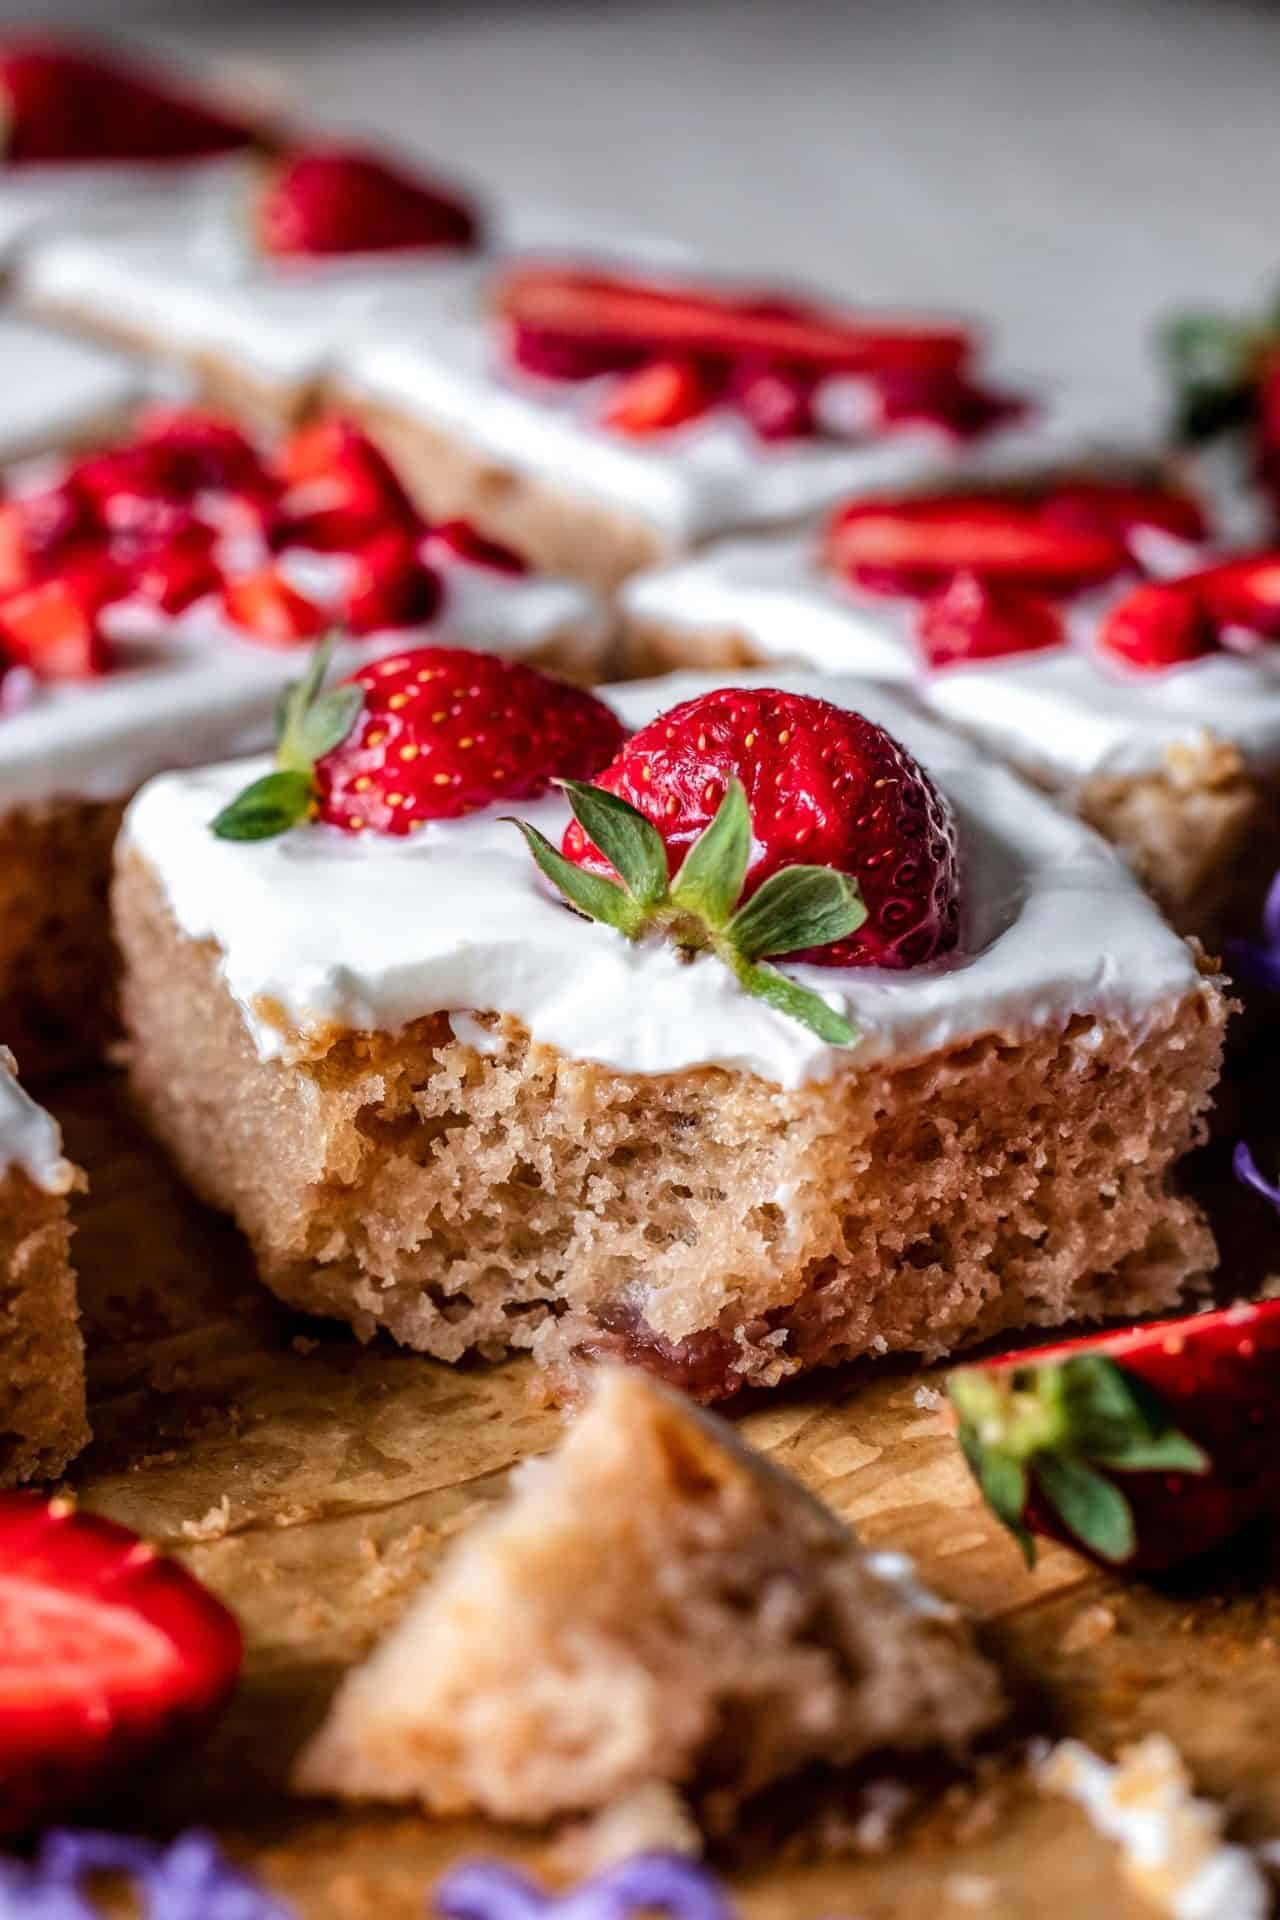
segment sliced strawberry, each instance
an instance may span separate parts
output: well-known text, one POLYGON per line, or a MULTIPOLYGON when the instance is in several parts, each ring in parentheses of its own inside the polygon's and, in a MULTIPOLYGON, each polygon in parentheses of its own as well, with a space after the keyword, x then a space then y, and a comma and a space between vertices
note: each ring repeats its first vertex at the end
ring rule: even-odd
POLYGON ((271 531, 273 546, 297 545, 323 551, 356 551, 390 524, 413 530, 422 525, 416 508, 389 462, 364 432, 345 420, 329 419, 301 429, 284 445, 278 464, 288 484, 271 531))
POLYGON ((655 360, 622 377, 604 401, 600 414, 601 422, 615 431, 639 437, 669 431, 705 414, 715 399, 715 392, 690 361, 655 360))
POLYGON ((240 840, 273 837, 311 815, 350 832, 408 833, 426 820, 453 819, 501 801, 533 797, 545 791, 555 777, 584 777, 599 770, 624 736, 620 720, 601 700, 520 663, 460 648, 428 645, 373 663, 327 693, 321 691, 329 650, 322 648, 285 704, 276 771, 255 782, 220 814, 213 827, 219 837, 240 840))
POLYGON ((16 1832, 112 1783, 163 1746, 179 1745, 205 1731, 232 1692, 241 1662, 241 1635, 231 1614, 175 1562, 161 1557, 134 1534, 104 1519, 77 1513, 69 1503, 19 1494, 0 1496, 0 1831, 16 1832))
POLYGON ((217 590, 221 582, 221 572, 215 557, 216 538, 213 530, 193 521, 180 535, 140 552, 129 566, 131 590, 167 614, 178 615, 199 599, 217 590))
POLYGON ((508 322, 536 337, 602 349, 637 349, 659 358, 740 360, 746 356, 793 364, 816 373, 883 371, 953 373, 967 362, 972 350, 972 337, 963 329, 879 320, 782 299, 737 295, 709 287, 615 275, 552 264, 528 264, 509 269, 497 292, 497 307, 508 322))
POLYGON ((1216 1548, 1261 1514, 1275 1514, 1280 1497, 1280 1467, 1273 1441, 1274 1408, 1280 1387, 1280 1301, 1267 1301, 1083 1338, 958 1369, 947 1384, 960 1418, 960 1442, 988 1502, 1033 1558, 1033 1532, 1065 1541, 1092 1559, 1133 1572, 1157 1572, 1216 1548))
POLYGON ((1190 577, 1211 620, 1220 628, 1235 628, 1270 639, 1280 638, 1280 552, 1267 552, 1237 558, 1203 570, 1190 577))
POLYGON ((958 440, 970 440, 1027 416, 1029 404, 1019 396, 995 392, 955 373, 936 375, 894 372, 875 375, 880 426, 930 425, 958 440))
POLYGON ((642 364, 647 356, 642 348, 561 335, 512 321, 506 328, 506 349, 512 364, 524 372, 546 379, 571 382, 582 382, 610 373, 630 370, 642 364))
POLYGON ((271 647, 289 648, 318 637, 331 622, 326 610, 297 591, 273 565, 225 581, 220 596, 222 609, 227 618, 257 642, 271 647))
POLYGON ((1173 581, 1147 583, 1138 587, 1109 609, 1099 628, 1098 643, 1101 649, 1137 668, 1160 671, 1191 662, 1220 650, 1216 630, 1202 599, 1188 577, 1173 581))
POLYGON ((155 470, 168 492, 188 501, 203 491, 256 495, 274 490, 263 456, 239 427, 218 413, 192 407, 151 409, 139 423, 136 442, 158 458, 155 470))
POLYGON ((14 661, 29 668, 40 680, 58 681, 96 678, 108 671, 112 662, 111 650, 99 623, 102 608, 121 592, 123 584, 117 570, 98 562, 69 569, 9 596, 0 605, 0 649, 14 661))
POLYGON ((456 519, 434 524, 427 533, 428 545, 439 542, 448 553, 461 561, 511 577, 525 576, 531 571, 529 561, 518 551, 481 533, 468 521, 456 519))
POLYGON ((816 381, 802 369, 749 360, 737 366, 730 375, 727 387, 727 397, 760 439, 767 442, 812 437, 819 431, 814 402, 816 381))
POLYGON ((1044 597, 1014 587, 986 583, 975 574, 966 572, 958 574, 940 594, 922 603, 916 615, 916 632, 929 667, 936 669, 967 661, 987 660, 1058 647, 1065 643, 1065 626, 1058 608, 1044 597))
POLYGON ((199 158, 246 146, 256 138, 252 128, 169 81, 132 64, 50 40, 33 39, 0 42, 0 152, 9 165, 37 162, 144 161, 199 158))
POLYGON ((0 595, 8 594, 30 583, 34 574, 33 560, 28 542, 27 523, 20 506, 14 501, 0 502, 0 595))
POLYGON ((459 196, 371 153, 351 148, 321 145, 293 150, 273 167, 259 195, 254 230, 260 250, 272 257, 309 257, 416 249, 467 249, 478 243, 479 224, 476 212, 459 196))
POLYGON ((1129 486, 1111 482, 1081 480, 1057 486, 1045 494, 1040 505, 1040 514, 1054 525, 1113 536, 1127 543, 1135 529, 1150 528, 1192 545, 1208 539, 1208 528, 1202 507, 1190 494, 1163 488, 1129 486))
POLYGON ((894 595, 925 595, 940 589, 958 571, 970 572, 989 583, 1015 585, 1032 592, 1065 596, 1099 584, 1125 569, 1125 548, 1110 534, 1053 526, 1045 521, 1034 505, 989 497, 959 495, 859 500, 840 509, 829 524, 825 547, 828 563, 865 590, 894 595))
POLYGON ((403 529, 389 528, 377 536, 355 557, 351 579, 345 598, 345 620, 350 631, 359 636, 383 630, 424 625, 434 617, 441 603, 440 577, 420 556, 418 538, 403 529))

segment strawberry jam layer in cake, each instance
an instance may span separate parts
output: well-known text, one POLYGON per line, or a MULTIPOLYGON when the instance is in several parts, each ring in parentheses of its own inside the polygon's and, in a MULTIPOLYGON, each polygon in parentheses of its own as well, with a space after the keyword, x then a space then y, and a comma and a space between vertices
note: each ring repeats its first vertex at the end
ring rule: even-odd
POLYGON ((247 149, 258 137, 247 121, 178 80, 67 42, 28 35, 0 35, 0 259, 9 260, 21 243, 79 217, 127 218, 140 202, 185 201, 189 193, 204 191, 225 174, 227 158, 247 149))
POLYGON ((1109 848, 1077 821, 873 684, 846 677, 750 677, 735 687, 691 676, 582 696, 499 661, 426 648, 391 656, 296 711, 277 757, 158 779, 133 802, 119 850, 115 907, 136 1096, 198 1192, 239 1219, 267 1283, 288 1301, 447 1359, 530 1346, 548 1365, 599 1353, 638 1358, 709 1400, 851 1355, 907 1350, 935 1355, 1003 1329, 1154 1309, 1214 1264, 1209 1231, 1172 1182, 1177 1160, 1200 1135, 1221 1051, 1224 1000, 1109 848))
POLYGON ((75 1280, 69 1261, 68 1196, 84 1179, 63 1156, 61 1137, 55 1121, 20 1086, 13 1054, 0 1046, 0 1486, 56 1477, 88 1441, 83 1360, 75 1280))
POLYGON ((864 673, 909 688, 914 698, 1068 802, 1117 844, 1181 929, 1216 944, 1225 931, 1252 926, 1280 854, 1280 554, 1214 560, 1198 503, 1183 493, 1114 483, 1070 481, 1012 498, 969 494, 859 501, 840 510, 821 533, 734 542, 629 583, 623 603, 632 667, 784 659, 864 673))
POLYGON ((797 521, 859 487, 893 486, 931 471, 1002 472, 1100 451, 1112 425, 1064 395, 1008 393, 988 386, 975 336, 965 327, 846 310, 772 293, 531 263, 506 272, 483 312, 478 304, 389 338, 372 336, 343 360, 343 391, 398 458, 432 510, 467 513, 500 537, 514 538, 549 564, 610 585, 639 568, 730 531, 797 521))
POLYGON ((183 201, 159 198, 115 224, 74 227, 50 234, 25 251, 17 276, 18 294, 31 306, 195 370, 213 400, 271 425, 297 417, 314 401, 339 348, 389 326, 393 315, 420 317, 469 269, 483 238, 480 214, 460 193, 376 152, 328 143, 287 144, 276 156, 222 169, 183 201))
POLYGON ((0 1030, 33 1074, 93 1055, 111 1031, 113 980, 105 899, 111 845, 125 800, 159 770, 267 745, 279 693, 299 675, 319 635, 336 628, 349 666, 427 630, 529 656, 582 678, 598 672, 608 628, 600 610, 582 587, 533 575, 519 554, 483 539, 464 523, 425 524, 382 456, 354 429, 335 419, 304 429, 268 456, 216 415, 168 411, 144 416, 131 440, 77 460, 18 472, 0 506, 0 1030))

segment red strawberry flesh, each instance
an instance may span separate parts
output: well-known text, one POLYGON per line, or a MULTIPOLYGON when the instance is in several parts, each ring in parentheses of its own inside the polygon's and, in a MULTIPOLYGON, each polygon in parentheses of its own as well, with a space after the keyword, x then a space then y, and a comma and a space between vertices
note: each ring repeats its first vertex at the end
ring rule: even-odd
POLYGON ((26 163, 152 161, 202 158, 246 146, 256 137, 249 126, 163 77, 105 55, 53 40, 0 41, 0 158, 12 166, 26 163))
POLYGON ((262 251, 272 257, 307 257, 412 250, 459 250, 475 246, 480 231, 476 213, 462 198, 371 153, 349 148, 321 146, 296 150, 276 165, 264 186, 256 210, 256 235, 262 251))
POLYGON ((1207 540, 1209 529, 1200 503, 1188 494, 1157 487, 1132 487, 1109 482, 1074 481, 1051 489, 1041 502, 1041 515, 1055 525, 1114 535, 1127 542, 1136 529, 1154 529, 1191 545, 1207 540))
POLYGON ((937 591, 961 570, 994 584, 1003 582, 1048 595, 1068 595, 1100 584, 1124 569, 1128 561, 1123 545, 1112 534, 1050 525, 1034 505, 982 496, 957 495, 856 501, 839 510, 828 526, 825 550, 829 564, 864 590, 894 595, 924 595, 937 591))
POLYGON ((917 634, 927 662, 934 670, 967 661, 989 660, 1060 647, 1066 642, 1065 626, 1059 610, 1044 597, 1005 585, 993 586, 968 572, 957 574, 943 592, 921 604, 917 614, 917 634))
POLYGON ((1198 660, 1219 650, 1217 633, 1203 601, 1188 578, 1165 582, 1149 582, 1133 590, 1109 609, 1099 628, 1099 647, 1134 668, 1149 671, 1163 671, 1198 660))
POLYGON ((605 424, 616 431, 639 436, 669 431, 703 415, 713 403, 716 391, 704 381, 693 362, 678 360, 655 360, 624 376, 607 397, 600 416, 605 424))
MULTIPOLYGON (((858 932, 821 949, 793 957, 835 966, 911 967, 933 958, 956 944, 959 920, 956 831, 949 807, 908 753, 870 720, 818 699, 771 689, 722 688, 683 703, 650 723, 631 738, 593 783, 626 800, 650 821, 665 842, 671 875, 719 808, 730 774, 741 780, 750 808, 755 846, 741 897, 744 901, 774 872, 796 863, 829 866, 858 880, 868 915, 858 932)), ((613 871, 574 821, 564 835, 563 852, 570 859, 602 875, 613 871)))

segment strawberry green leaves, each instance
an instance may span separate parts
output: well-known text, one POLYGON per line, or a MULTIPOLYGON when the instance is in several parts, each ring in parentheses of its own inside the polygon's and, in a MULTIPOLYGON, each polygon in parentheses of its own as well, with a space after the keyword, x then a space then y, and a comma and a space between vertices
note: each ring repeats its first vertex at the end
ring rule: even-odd
POLYGON ((1188 443, 1196 444, 1250 424, 1255 414, 1259 381, 1280 347, 1280 301, 1259 315, 1244 317, 1213 311, 1190 311, 1170 317, 1159 330, 1159 347, 1175 392, 1175 435, 1188 443))
POLYGON ((867 915, 854 878, 823 866, 792 866, 776 871, 740 906, 752 845, 750 809, 741 782, 732 777, 715 816, 689 849, 676 876, 669 880, 665 844, 655 828, 629 803, 597 787, 574 781, 561 782, 578 824, 619 875, 621 884, 593 873, 567 859, 529 823, 514 820, 542 872, 578 912, 634 940, 651 933, 667 938, 688 957, 709 952, 729 967, 745 990, 801 1023, 832 1045, 851 1045, 858 1035, 850 1023, 821 997, 766 964, 768 958, 822 946, 856 931, 867 915))
POLYGON ((334 644, 332 635, 315 649, 304 676, 285 690, 276 712, 276 769, 251 783, 214 817, 210 827, 218 838, 235 841, 254 841, 279 836, 308 817, 313 804, 315 763, 349 736, 362 707, 363 693, 359 686, 345 684, 323 692, 334 644))
POLYGON ((1018 1541, 1028 1565, 1034 1565, 1035 1549, 1028 1518, 1039 1505, 1065 1534, 1108 1563, 1124 1565, 1138 1549, 1134 1515, 1123 1487, 1111 1476, 1149 1473, 1207 1474, 1211 1464, 1203 1448, 1175 1427, 1161 1399, 1142 1379, 1107 1356, 1094 1353, 1038 1365, 962 1367, 949 1376, 948 1391, 959 1418, 958 1442, 990 1508, 1018 1541))

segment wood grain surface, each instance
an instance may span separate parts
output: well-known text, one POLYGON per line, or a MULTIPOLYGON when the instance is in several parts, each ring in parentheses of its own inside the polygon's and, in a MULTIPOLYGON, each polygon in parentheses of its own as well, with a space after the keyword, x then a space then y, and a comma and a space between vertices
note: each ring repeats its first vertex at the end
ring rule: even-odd
MULTIPOLYGON (((76 1241, 89 1346, 94 1444, 67 1479, 81 1502, 137 1528, 180 1557, 236 1609, 245 1627, 249 1659, 238 1699, 210 1743, 152 1781, 127 1784, 112 1818, 162 1832, 194 1820, 212 1827, 310 1920, 398 1920, 422 1914, 432 1878, 457 1857, 495 1851, 545 1867, 548 1842, 396 1812, 349 1812, 290 1799, 289 1760, 319 1717, 339 1673, 389 1625, 452 1537, 500 1497, 512 1462, 554 1443, 561 1419, 541 1403, 529 1365, 451 1369, 288 1316, 258 1286, 235 1232, 194 1205, 128 1114, 117 1083, 106 1075, 53 1095, 71 1151, 92 1177, 76 1241)), ((822 1378, 739 1416, 745 1437, 799 1476, 875 1545, 908 1549, 937 1589, 973 1611, 1018 1700, 1024 1728, 1077 1733, 1104 1751, 1155 1728, 1177 1740, 1204 1791, 1229 1801, 1245 1838, 1280 1835, 1280 1607, 1269 1540, 1251 1540, 1222 1563, 1159 1589, 1119 1584, 1052 1548, 1033 1576, 980 1506, 922 1372, 890 1367, 822 1378)), ((1039 1797, 1012 1763, 924 1810, 883 1855, 817 1863, 800 1856, 756 1858, 732 1878, 749 1920, 950 1920, 1024 1920, 1047 1915, 1135 1920, 1146 1911, 1125 1889, 1114 1852, 1069 1805, 1039 1797)), ((1256 1210, 1222 1188, 1228 1292, 1255 1285, 1275 1259, 1256 1210)))

